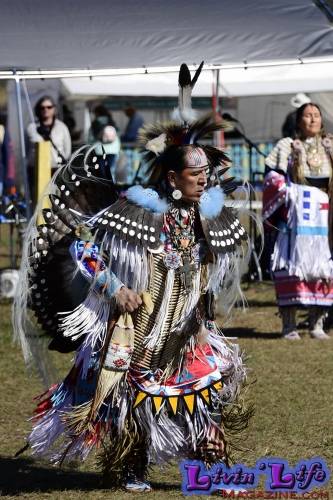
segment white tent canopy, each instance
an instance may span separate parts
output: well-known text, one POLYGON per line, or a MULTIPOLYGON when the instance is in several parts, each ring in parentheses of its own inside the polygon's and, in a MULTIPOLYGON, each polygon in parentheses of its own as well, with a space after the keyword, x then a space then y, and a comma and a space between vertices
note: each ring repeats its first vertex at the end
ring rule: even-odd
POLYGON ((69 76, 73 71, 89 74, 102 70, 110 75, 118 70, 151 71, 166 67, 176 67, 183 61, 197 65, 203 60, 209 65, 222 66, 231 65, 240 67, 244 65, 282 63, 295 64, 313 57, 317 62, 324 58, 333 58, 333 31, 328 19, 312 0, 277 0, 273 2, 265 0, 194 0, 113 0, 108 2, 104 0, 59 0, 55 2, 15 0, 3 0, 1 4, 0 31, 0 77, 8 77, 15 70, 23 77, 69 76))
MULTIPOLYGON (((333 90, 333 62, 329 63, 321 63, 279 67, 266 67, 243 69, 220 69, 220 88, 218 93, 222 96, 235 97, 246 96, 288 94, 300 92, 325 92, 333 90)), ((93 97, 112 96, 176 96, 178 92, 176 73, 148 74, 142 75, 111 76, 87 78, 66 78, 61 80, 66 92, 70 98, 88 99, 93 97)), ((208 97, 212 95, 212 90, 216 80, 214 71, 205 71, 201 75, 196 85, 194 93, 194 97, 208 97)))
POLYGON ((20 78, 60 78, 78 76, 89 76, 174 71, 183 62, 196 66, 204 59, 207 68, 232 68, 278 66, 281 71, 290 65, 315 64, 333 60, 333 34, 329 19, 332 15, 326 0, 234 0, 143 0, 94 0, 59 0, 52 2, 41 0, 2 0, 0 20, 0 79, 14 78, 16 93, 20 135, 22 171, 25 177, 24 125, 23 121, 20 78))

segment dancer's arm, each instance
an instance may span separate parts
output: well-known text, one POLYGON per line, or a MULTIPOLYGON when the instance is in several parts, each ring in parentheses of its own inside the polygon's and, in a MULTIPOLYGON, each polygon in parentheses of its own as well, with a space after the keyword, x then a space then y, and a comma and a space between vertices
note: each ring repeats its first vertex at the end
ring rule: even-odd
POLYGON ((139 307, 142 302, 138 294, 127 288, 106 265, 99 252, 98 244, 88 241, 77 240, 74 243, 71 251, 80 271, 88 280, 92 282, 94 290, 98 293, 102 294, 108 299, 115 298, 120 309, 124 311, 132 312, 139 307))

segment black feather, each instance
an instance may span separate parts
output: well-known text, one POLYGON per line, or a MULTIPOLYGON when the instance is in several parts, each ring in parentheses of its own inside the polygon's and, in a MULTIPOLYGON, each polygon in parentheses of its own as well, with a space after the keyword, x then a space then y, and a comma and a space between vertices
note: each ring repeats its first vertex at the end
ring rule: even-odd
POLYGON ((179 73, 179 78, 178 80, 179 86, 183 88, 183 87, 190 86, 191 84, 191 75, 188 66, 184 63, 183 63, 180 68, 179 73))
POLYGON ((193 89, 198 79, 204 64, 204 61, 202 61, 199 66, 191 82, 191 85, 192 89, 193 89))

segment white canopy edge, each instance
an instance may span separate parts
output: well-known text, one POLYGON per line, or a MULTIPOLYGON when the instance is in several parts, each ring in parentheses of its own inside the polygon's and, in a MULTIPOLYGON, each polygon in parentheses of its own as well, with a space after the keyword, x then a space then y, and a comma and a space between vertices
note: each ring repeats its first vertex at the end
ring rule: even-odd
MULTIPOLYGON (((167 73, 178 72, 180 66, 150 67, 143 66, 138 68, 125 68, 117 69, 113 68, 97 69, 55 70, 10 70, 0 71, 0 79, 12 79, 16 80, 31 79, 77 78, 82 77, 91 78, 101 76, 118 76, 167 73)), ((203 71, 212 70, 228 70, 258 68, 283 67, 333 63, 333 56, 328 56, 288 59, 282 60, 262 61, 250 62, 244 61, 240 63, 228 64, 205 64, 203 71)), ((198 65, 188 65, 190 70, 195 70, 198 65)))
MULTIPOLYGON (((231 97, 288 94, 299 92, 328 92, 333 90, 333 61, 325 61, 281 66, 277 65, 241 68, 220 68, 220 86, 219 95, 231 97)), ((65 78, 61 80, 69 98, 91 99, 93 96, 97 97, 108 96, 112 97, 119 96, 138 96, 173 97, 178 95, 177 77, 174 72, 154 73, 105 76, 96 76, 89 79, 84 77, 76 78, 65 78)), ((216 76, 214 71, 208 69, 201 74, 193 93, 193 97, 211 97, 213 87, 216 83, 216 76)))

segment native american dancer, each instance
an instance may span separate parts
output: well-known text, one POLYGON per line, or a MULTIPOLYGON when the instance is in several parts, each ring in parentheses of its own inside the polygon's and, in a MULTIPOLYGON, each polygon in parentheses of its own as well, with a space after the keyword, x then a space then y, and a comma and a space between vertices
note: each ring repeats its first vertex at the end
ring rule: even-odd
POLYGON ((149 187, 133 186, 123 195, 117 198, 112 180, 107 177, 105 165, 98 164, 91 149, 79 151, 69 164, 52 181, 49 207, 42 210, 43 223, 36 224, 40 216, 38 211, 29 227, 22 271, 21 292, 17 298, 15 320, 26 357, 33 350, 26 335, 29 321, 23 316, 28 302, 44 332, 53 337, 49 348, 63 352, 76 351, 74 365, 65 379, 40 397, 28 443, 35 455, 47 457, 54 463, 86 458, 91 450, 99 448, 101 467, 116 485, 123 484, 128 490, 147 491, 151 488, 146 480, 147 466, 185 457, 202 459, 210 463, 223 460, 228 464, 230 453, 229 435, 246 425, 250 412, 241 406, 239 396, 245 373, 238 347, 225 339, 214 321, 214 295, 222 293, 226 305, 234 300, 240 281, 240 265, 247 250, 247 235, 239 220, 236 209, 225 206, 225 196, 237 186, 231 178, 223 180, 227 159, 222 151, 200 143, 204 137, 221 128, 210 116, 190 122, 191 89, 198 75, 192 80, 187 66, 183 65, 180 72, 180 121, 148 127, 141 132, 141 143, 146 150, 150 170, 149 187))
POLYGON ((263 218, 278 231, 272 258, 272 268, 278 303, 282 319, 282 333, 285 338, 295 340, 300 339, 296 324, 296 307, 304 306, 309 309, 309 327, 311 337, 319 339, 330 339, 323 329, 323 323, 327 309, 333 302, 333 263, 331 257, 332 244, 330 245, 332 221, 332 161, 333 145, 332 138, 323 132, 321 111, 317 105, 310 103, 302 106, 297 110, 297 135, 296 139, 286 138, 279 141, 266 160, 266 165, 270 170, 264 180, 263 218))

